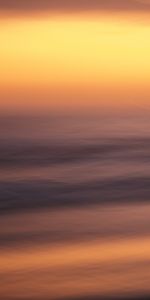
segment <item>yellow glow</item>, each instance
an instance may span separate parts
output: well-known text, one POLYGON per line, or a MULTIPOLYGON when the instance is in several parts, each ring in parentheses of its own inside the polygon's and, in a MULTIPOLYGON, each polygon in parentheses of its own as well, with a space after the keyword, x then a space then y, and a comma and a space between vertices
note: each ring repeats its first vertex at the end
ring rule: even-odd
MULTIPOLYGON (((100 15, 90 16, 74 15, 71 17, 64 16, 34 17, 1 19, 0 24, 0 40, 2 41, 0 45, 0 91, 3 93, 8 90, 12 92, 25 90, 26 92, 31 90, 38 94, 38 90, 42 93, 55 93, 57 89, 62 92, 71 91, 80 91, 97 95, 101 92, 111 89, 111 93, 117 90, 118 96, 122 89, 141 90, 147 89, 145 93, 149 93, 150 63, 149 57, 150 49, 150 27, 148 23, 133 20, 124 16, 117 16, 100 15)), ((61 97, 58 92, 57 98, 61 97)), ((107 94, 105 98, 110 97, 107 94)))

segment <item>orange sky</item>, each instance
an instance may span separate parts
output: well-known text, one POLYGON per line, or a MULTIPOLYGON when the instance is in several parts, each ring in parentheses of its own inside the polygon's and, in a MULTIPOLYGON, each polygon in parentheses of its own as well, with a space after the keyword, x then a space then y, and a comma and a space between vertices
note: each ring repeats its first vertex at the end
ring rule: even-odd
POLYGON ((125 108, 144 106, 149 106, 149 102, 150 90, 149 86, 150 70, 150 62, 149 58, 150 48, 150 30, 149 15, 140 13, 93 13, 60 14, 17 16, 3 16, 0 21, 0 40, 3 41, 0 45, 0 64, 1 68, 0 77, 1 110, 31 110, 64 109, 96 107, 102 108, 107 107, 127 107, 125 108))

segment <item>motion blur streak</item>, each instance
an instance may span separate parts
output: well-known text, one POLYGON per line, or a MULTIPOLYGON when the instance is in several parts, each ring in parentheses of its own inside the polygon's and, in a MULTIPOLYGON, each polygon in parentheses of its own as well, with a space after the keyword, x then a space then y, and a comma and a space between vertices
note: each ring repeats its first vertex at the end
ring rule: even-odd
POLYGON ((12 299, 23 299, 32 295, 33 299, 38 299, 38 296, 46 300, 50 294, 52 299, 62 298, 65 296, 78 296, 90 294, 109 295, 116 293, 117 294, 124 292, 145 292, 149 291, 150 246, 150 240, 147 226, 149 221, 150 213, 150 205, 137 205, 129 206, 114 205, 109 207, 107 206, 86 208, 70 210, 66 209, 62 211, 45 211, 2 217, 0 225, 4 227, 5 236, 9 236, 9 248, 6 241, 4 242, 0 252, 0 264, 1 294, 4 300, 7 294, 9 300, 13 294, 12 299), (26 240, 19 242, 19 233, 26 234, 26 240), (14 240, 10 238, 14 233, 18 235, 18 239, 15 246, 14 240), (47 237, 42 236, 47 232, 47 237), (53 235, 58 238, 53 240, 53 235), (30 233, 33 238, 30 239, 30 233), (34 241, 34 234, 36 238, 34 241))
POLYGON ((149 197, 150 193, 150 186, 149 151, 150 147, 149 132, 150 127, 149 116, 136 115, 128 117, 104 116, 93 116, 65 117, 61 116, 23 117, 8 117, 1 120, 1 140, 0 149, 1 153, 0 164, 1 168, 0 177, 0 271, 0 297, 5 300, 43 299, 81 299, 82 295, 86 299, 93 299, 94 295, 100 299, 104 297, 116 297, 150 294, 149 280, 150 260, 150 229, 149 225, 150 213, 149 197))

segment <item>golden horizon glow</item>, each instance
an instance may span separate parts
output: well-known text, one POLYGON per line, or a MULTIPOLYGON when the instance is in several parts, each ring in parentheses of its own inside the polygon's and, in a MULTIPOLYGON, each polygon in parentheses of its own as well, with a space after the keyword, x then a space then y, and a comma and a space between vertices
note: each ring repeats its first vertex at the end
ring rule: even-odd
POLYGON ((96 14, 94 15, 75 14, 70 16, 62 15, 16 18, 2 18, 0 21, 0 38, 3 42, 0 46, 0 64, 1 68, 0 79, 0 91, 5 99, 5 106, 10 105, 15 107, 25 105, 31 106, 31 99, 20 99, 20 95, 32 92, 33 98, 33 103, 37 101, 37 106, 44 103, 47 107, 67 105, 68 100, 66 94, 70 95, 74 92, 75 98, 72 102, 82 102, 82 98, 87 98, 88 103, 91 99, 100 105, 104 105, 107 101, 112 105, 120 99, 120 95, 125 93, 126 99, 121 100, 123 105, 130 104, 131 98, 137 96, 137 102, 141 102, 141 97, 138 99, 140 92, 144 102, 148 104, 150 69, 150 62, 149 58, 150 48, 150 41, 148 37, 150 34, 150 25, 147 19, 134 14, 132 19, 131 14, 127 15, 96 14), (50 98, 55 98, 55 105, 53 102, 50 98), (132 95, 128 101, 129 95, 132 95), (45 100, 42 99, 44 94, 45 100))

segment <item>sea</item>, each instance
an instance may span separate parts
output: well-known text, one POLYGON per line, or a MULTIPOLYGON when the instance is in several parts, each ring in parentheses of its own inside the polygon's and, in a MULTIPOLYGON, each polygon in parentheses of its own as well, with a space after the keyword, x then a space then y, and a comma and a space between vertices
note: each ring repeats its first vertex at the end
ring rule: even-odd
POLYGON ((138 299, 145 297, 150 298, 150 151, 150 113, 103 114, 98 112, 94 114, 57 114, 51 113, 43 115, 1 115, 0 120, 0 300, 47 300, 138 299))

